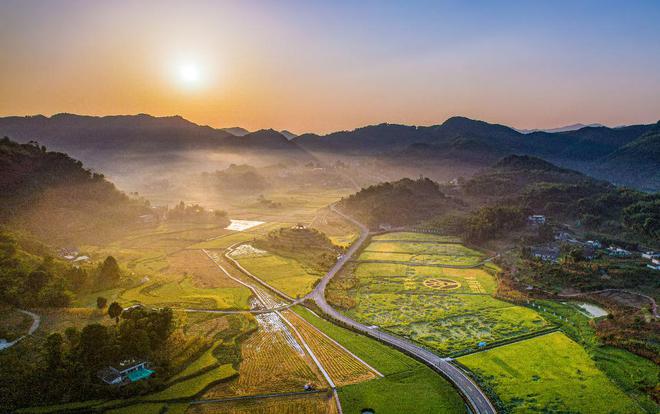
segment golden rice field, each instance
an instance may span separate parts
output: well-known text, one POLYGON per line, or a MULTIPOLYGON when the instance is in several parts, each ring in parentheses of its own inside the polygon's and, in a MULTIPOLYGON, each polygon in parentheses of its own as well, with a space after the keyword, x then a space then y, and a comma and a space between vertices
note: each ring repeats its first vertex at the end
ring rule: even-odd
POLYGON ((305 395, 259 399, 254 399, 239 401, 233 401, 210 404, 202 404, 190 405, 185 414, 336 414, 338 412, 335 401, 331 394, 323 392, 305 395))
POLYGON ((287 341, 282 332, 266 332, 262 327, 243 342, 241 350, 242 359, 239 366, 239 376, 231 381, 216 385, 204 393, 203 397, 207 399, 256 394, 292 391, 302 391, 305 384, 312 383, 322 388, 327 386, 311 360, 307 355, 300 355, 287 341))
POLYGON ((293 312, 287 310, 282 313, 296 328, 310 347, 335 384, 340 386, 357 383, 377 378, 377 374, 364 364, 348 353, 326 336, 310 324, 293 312))

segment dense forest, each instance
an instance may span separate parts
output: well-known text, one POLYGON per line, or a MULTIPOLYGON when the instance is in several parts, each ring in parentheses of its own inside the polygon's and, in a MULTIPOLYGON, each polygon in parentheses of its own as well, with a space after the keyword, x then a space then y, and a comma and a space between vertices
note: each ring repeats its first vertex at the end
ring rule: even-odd
POLYGON ((45 147, 35 144, 19 144, 5 138, 0 141, 0 192, 4 195, 0 199, 0 224, 15 229, 24 230, 43 240, 66 242, 72 240, 97 240, 121 232, 128 226, 137 224, 141 215, 150 213, 148 202, 140 199, 132 199, 119 190, 102 175, 84 168, 81 162, 71 158, 66 154, 48 151, 45 147))
POLYGON ((151 310, 141 307, 124 310, 115 302, 108 307, 108 320, 117 319, 115 324, 90 324, 80 329, 69 327, 62 333, 52 333, 39 346, 39 352, 31 353, 29 358, 20 358, 13 352, 0 354, 0 362, 3 366, 3 374, 11 376, 12 381, 3 381, 0 385, 4 407, 26 405, 36 405, 55 401, 62 402, 107 397, 131 396, 159 387, 163 381, 162 377, 129 385, 119 388, 106 386, 97 379, 97 372, 110 365, 115 365, 128 358, 143 358, 151 361, 153 367, 159 367, 159 371, 165 374, 170 363, 163 351, 166 342, 176 327, 172 309, 151 310))
POLYGON ((441 191, 437 183, 427 178, 420 178, 416 180, 405 178, 395 182, 386 182, 365 188, 358 192, 343 199, 339 203, 339 207, 351 214, 357 219, 374 229, 382 225, 387 225, 396 227, 416 224, 422 220, 458 209, 464 206, 459 200, 447 196, 441 191))

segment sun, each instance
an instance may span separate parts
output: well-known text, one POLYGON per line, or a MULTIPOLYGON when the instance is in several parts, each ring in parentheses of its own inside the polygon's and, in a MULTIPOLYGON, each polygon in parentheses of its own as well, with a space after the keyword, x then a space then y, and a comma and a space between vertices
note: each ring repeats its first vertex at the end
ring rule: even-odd
POLYGON ((179 66, 178 71, 178 76, 180 81, 185 85, 192 86, 197 85, 201 82, 202 78, 200 69, 198 65, 194 63, 184 63, 179 66))

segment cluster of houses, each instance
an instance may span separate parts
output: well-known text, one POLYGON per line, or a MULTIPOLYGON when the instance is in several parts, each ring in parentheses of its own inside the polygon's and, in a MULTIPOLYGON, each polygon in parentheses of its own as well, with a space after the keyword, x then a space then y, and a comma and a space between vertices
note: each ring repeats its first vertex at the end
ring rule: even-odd
POLYGON ((80 255, 80 254, 77 248, 67 247, 59 249, 59 253, 62 258, 71 262, 75 264, 78 264, 90 261, 90 257, 86 255, 80 255))

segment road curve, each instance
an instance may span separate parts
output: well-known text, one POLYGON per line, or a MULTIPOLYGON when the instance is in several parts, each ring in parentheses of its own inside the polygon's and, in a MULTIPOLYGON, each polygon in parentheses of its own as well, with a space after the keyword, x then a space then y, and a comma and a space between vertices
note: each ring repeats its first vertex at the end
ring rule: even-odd
POLYGON ((360 237, 336 263, 321 280, 317 286, 307 297, 314 300, 321 310, 333 319, 361 332, 378 339, 415 357, 424 362, 447 378, 463 395, 473 411, 478 414, 495 414, 496 410, 484 393, 463 371, 443 358, 428 350, 410 341, 362 324, 340 313, 327 303, 325 296, 325 290, 328 283, 336 274, 353 256, 369 236, 369 231, 366 227, 349 216, 336 209, 334 205, 330 205, 333 211, 353 223, 360 228, 360 237))

